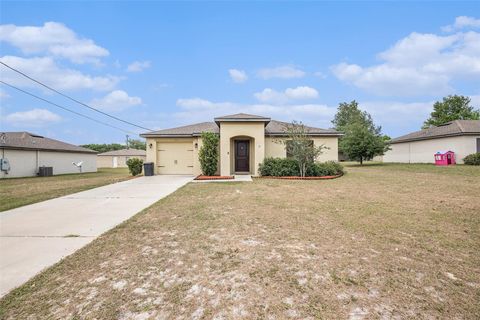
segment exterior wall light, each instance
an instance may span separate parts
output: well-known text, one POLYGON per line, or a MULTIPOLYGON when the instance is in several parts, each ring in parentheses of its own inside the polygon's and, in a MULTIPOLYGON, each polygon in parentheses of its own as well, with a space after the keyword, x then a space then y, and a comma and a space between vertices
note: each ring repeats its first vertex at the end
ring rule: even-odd
POLYGON ((152 150, 153 145, 151 142, 149 145, 150 150, 151 148, 152 150))

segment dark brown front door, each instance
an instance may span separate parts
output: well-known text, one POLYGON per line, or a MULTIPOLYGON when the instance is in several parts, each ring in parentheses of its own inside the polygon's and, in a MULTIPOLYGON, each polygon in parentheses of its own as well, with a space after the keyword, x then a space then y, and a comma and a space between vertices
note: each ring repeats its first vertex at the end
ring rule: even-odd
POLYGON ((248 172, 250 171, 249 166, 249 141, 247 140, 236 140, 235 143, 235 171, 238 172, 248 172))

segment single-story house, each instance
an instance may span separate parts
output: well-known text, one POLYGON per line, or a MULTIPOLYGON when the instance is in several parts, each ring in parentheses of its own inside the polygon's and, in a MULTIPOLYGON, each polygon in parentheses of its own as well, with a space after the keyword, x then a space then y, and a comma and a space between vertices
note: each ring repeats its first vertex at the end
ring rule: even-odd
MULTIPOLYGON (((257 176, 259 165, 266 157, 287 157, 286 147, 277 140, 286 138, 284 130, 288 123, 273 120, 267 117, 239 113, 215 118, 213 122, 204 122, 180 127, 149 132, 140 135, 146 139, 147 151, 147 162, 153 162, 155 174, 190 174, 197 175, 202 174, 198 157, 202 142, 201 136, 202 132, 210 132, 219 133, 220 139, 219 174, 225 176, 236 174, 249 174, 257 176)), ((315 146, 324 145, 328 148, 318 157, 317 161, 325 161, 329 160, 338 161, 338 137, 343 134, 335 130, 310 127, 305 127, 315 146)))
POLYGON ((6 178, 36 176, 39 172, 39 167, 52 167, 54 175, 84 172, 97 172, 96 159, 96 152, 92 150, 49 138, 27 132, 0 132, 0 178, 6 178))
POLYGON ((414 163, 435 163, 434 154, 439 151, 444 150, 449 150, 455 152, 456 163, 463 163, 463 158, 468 155, 473 153, 480 152, 480 120, 456 120, 444 124, 440 126, 432 127, 411 133, 391 140, 391 150, 387 151, 383 158, 383 162, 414 163))
POLYGON ((126 163, 128 159, 132 158, 136 158, 141 159, 145 162, 146 158, 146 150, 132 149, 124 149, 99 153, 97 156, 97 167, 100 168, 106 167, 111 168, 126 168, 127 164, 126 163))

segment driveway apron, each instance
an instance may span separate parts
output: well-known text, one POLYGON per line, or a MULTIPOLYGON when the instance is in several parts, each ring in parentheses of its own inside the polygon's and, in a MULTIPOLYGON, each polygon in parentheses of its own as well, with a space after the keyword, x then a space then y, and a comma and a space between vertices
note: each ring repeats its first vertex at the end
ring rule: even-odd
POLYGON ((4 295, 14 288, 19 286, 44 269, 54 264, 92 241, 97 237, 164 197, 168 195, 192 180, 193 176, 165 175, 141 177, 69 195, 14 209, 0 213, 0 296, 4 295))

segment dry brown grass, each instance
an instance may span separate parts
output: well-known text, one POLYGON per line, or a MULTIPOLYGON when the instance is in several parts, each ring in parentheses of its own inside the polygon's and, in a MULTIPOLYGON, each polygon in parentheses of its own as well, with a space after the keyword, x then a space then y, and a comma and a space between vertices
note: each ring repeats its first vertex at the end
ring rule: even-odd
POLYGON ((127 168, 119 168, 115 169, 101 168, 95 173, 89 173, 61 175, 50 177, 35 177, 2 179, 0 182, 0 212, 22 206, 54 198, 121 181, 131 178, 127 168))
POLYGON ((11 293, 0 301, 0 318, 11 319, 35 318, 134 319, 162 318, 191 319, 281 319, 285 318, 320 319, 478 319, 480 315, 480 235, 480 168, 462 167, 444 168, 393 165, 383 166, 349 167, 347 175, 339 179, 324 181, 291 181, 258 179, 251 183, 226 183, 190 184, 113 230, 11 293))

